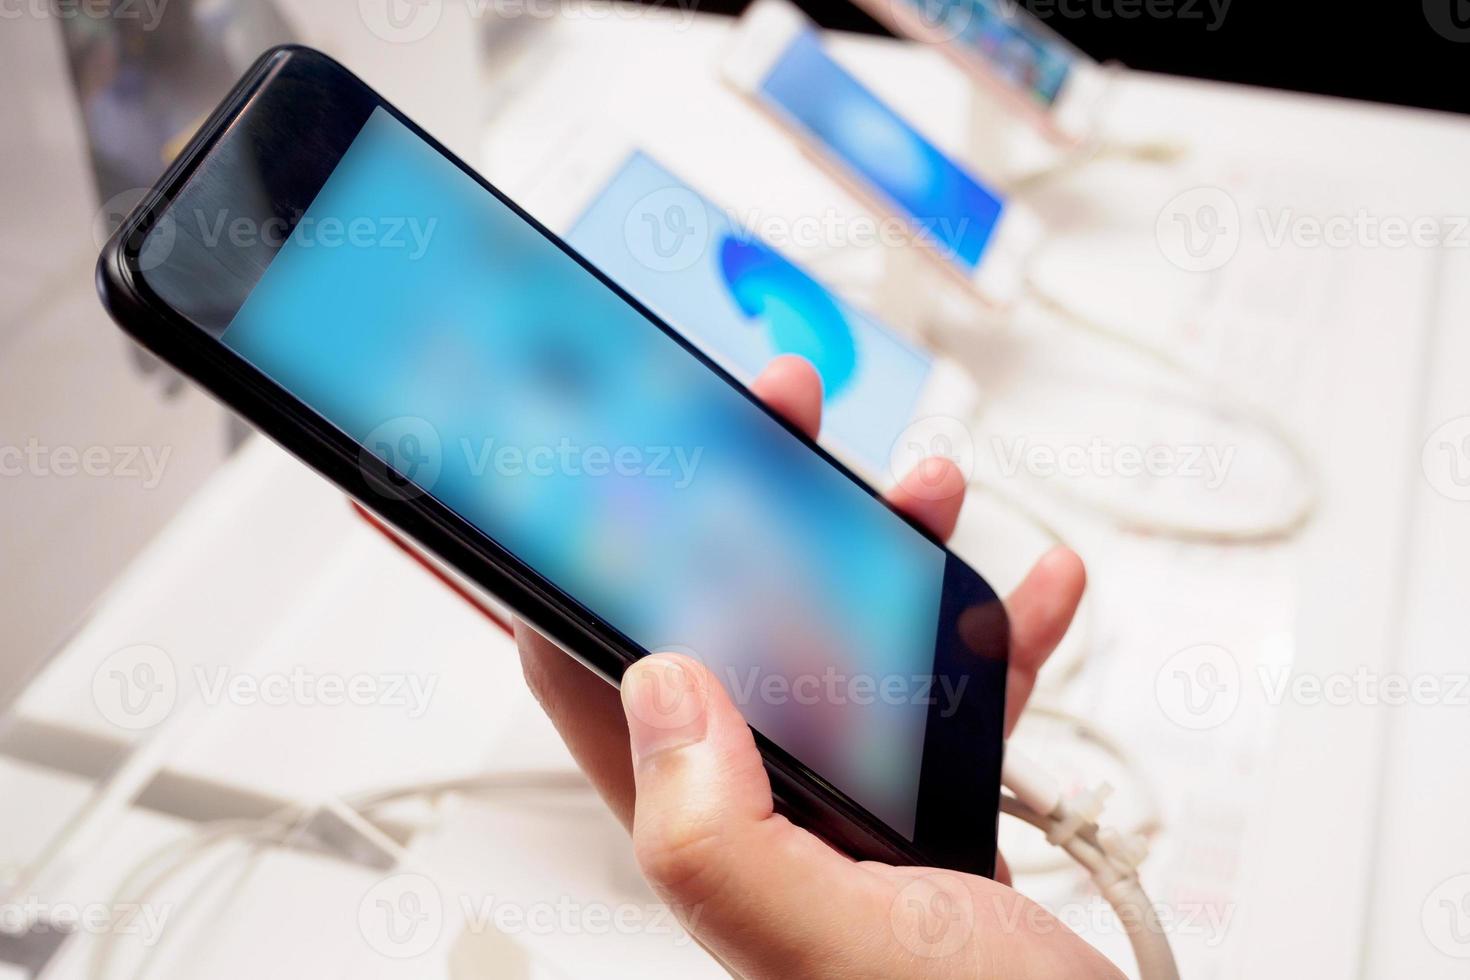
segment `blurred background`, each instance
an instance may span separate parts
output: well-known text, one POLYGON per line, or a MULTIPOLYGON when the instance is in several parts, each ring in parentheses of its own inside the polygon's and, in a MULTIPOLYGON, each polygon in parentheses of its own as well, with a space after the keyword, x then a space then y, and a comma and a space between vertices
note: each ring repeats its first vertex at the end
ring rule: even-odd
MULTIPOLYGON (((1103 4, 1082 0, 1017 0, 1016 7, 1028 11, 1097 61, 1119 61, 1135 69, 1203 79, 1462 113, 1470 109, 1470 99, 1454 81, 1470 21, 1451 1, 1427 0, 1420 4, 1377 4, 1353 16, 1324 15, 1322 11, 1242 0, 1223 0, 1158 4, 1103 4)), ((803 7, 824 27, 868 33, 884 33, 881 23, 850 5, 805 3, 803 7)), ((747 4, 732 0, 699 8, 722 13, 738 14, 747 4)))
MULTIPOLYGON (((869 241, 874 199, 720 76, 744 3, 677 0, 638 5, 587 0, 20 0, 0 10, 0 622, 0 977, 259 975, 722 976, 641 884, 619 827, 602 812, 524 688, 512 644, 479 609, 368 524, 335 492, 112 328, 91 283, 97 250, 243 70, 270 44, 299 40, 331 53, 560 232, 595 187, 568 163, 634 147, 689 182, 721 213, 740 217, 860 315, 963 377, 965 394, 914 435, 954 451, 975 483, 954 547, 999 586, 1009 586, 1054 542, 1070 543, 1090 565, 1091 593, 1017 738, 1076 789, 1106 780, 1116 790, 1110 816, 1151 841, 1144 883, 1173 918, 1172 940, 1186 976, 1463 977, 1470 968, 1470 658, 1463 627, 1470 535, 1470 210, 1461 176, 1470 145, 1462 71, 1470 17, 1451 0, 1333 12, 1239 0, 1027 4, 1097 87, 1077 130, 1049 131, 1046 114, 972 72, 953 36, 895 37, 891 2, 802 4, 829 55, 938 151, 1031 218, 1035 237, 1004 305, 984 304, 905 242, 869 241), (1120 476, 1120 451, 1161 453, 1162 469, 1120 476)), ((1019 886, 1131 971, 1126 938, 1088 882, 1024 829, 1002 830, 1019 886)))

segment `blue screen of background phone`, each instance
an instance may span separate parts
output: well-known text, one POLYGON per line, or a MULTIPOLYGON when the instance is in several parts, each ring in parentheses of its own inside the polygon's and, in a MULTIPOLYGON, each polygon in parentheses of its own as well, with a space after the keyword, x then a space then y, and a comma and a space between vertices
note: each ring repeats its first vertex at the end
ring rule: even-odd
POLYGON ((224 334, 224 342, 343 431, 390 461, 412 455, 418 484, 646 650, 679 649, 701 658, 727 686, 758 692, 738 701, 752 725, 901 833, 912 837, 927 706, 900 698, 872 698, 865 683, 837 686, 843 695, 808 704, 764 690, 805 677, 876 681, 930 674, 946 554, 810 450, 384 110, 373 115, 224 334), (407 219, 428 230, 422 249, 404 232, 390 245, 388 230, 407 219), (326 236, 331 220, 362 234, 326 236))
POLYGON ((1068 49, 1051 37, 1028 28, 1029 15, 1025 10, 1015 11, 1015 0, 1004 0, 1001 5, 984 0, 901 0, 932 24, 944 30, 958 42, 977 51, 996 72, 1013 84, 1028 91, 1043 105, 1050 106, 1056 101, 1070 69, 1072 57, 1068 49))
POLYGON ((633 152, 568 231, 566 240, 743 382, 750 382, 775 355, 794 353, 809 359, 822 376, 824 391, 823 441, 870 473, 885 473, 893 445, 911 418, 933 363, 929 357, 841 300, 719 210, 642 152, 633 152), (651 239, 674 231, 700 236, 697 242, 679 244, 689 253, 670 266, 647 260, 659 244, 651 239), (669 213, 673 210, 698 209, 700 216, 669 213))
POLYGON ((1003 202, 953 162, 827 55, 814 32, 802 30, 788 46, 761 84, 760 92, 781 112, 837 155, 915 228, 929 233, 965 271, 975 270, 1000 216, 1003 202))

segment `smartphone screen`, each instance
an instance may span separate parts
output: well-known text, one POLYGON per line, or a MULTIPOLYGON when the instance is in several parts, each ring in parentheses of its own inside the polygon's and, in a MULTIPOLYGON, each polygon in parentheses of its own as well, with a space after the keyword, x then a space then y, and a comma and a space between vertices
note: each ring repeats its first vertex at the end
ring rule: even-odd
POLYGON ((612 626, 646 650, 682 650, 705 662, 725 684, 753 727, 900 833, 913 839, 947 553, 765 414, 549 239, 384 109, 374 110, 221 336, 225 345, 612 626))
POLYGON ((920 17, 929 25, 981 57, 1005 81, 1026 93, 1044 108, 1056 103, 1076 59, 1071 48, 1042 27, 1014 0, 891 0, 920 17))
POLYGON ((799 30, 758 85, 757 97, 796 127, 835 155, 916 231, 939 245, 945 255, 967 275, 976 271, 1002 215, 1003 200, 949 158, 827 55, 813 30, 799 30))
MULTIPOLYGON (((341 66, 306 48, 267 51, 102 253, 98 283, 111 314, 128 331, 370 509, 500 599, 611 682, 647 651, 678 650, 705 662, 753 726, 780 808, 855 856, 993 874, 1009 627, 1002 603, 979 575, 800 433, 766 410, 727 372, 585 257, 547 230, 341 66)), ((424 643, 434 643, 435 623, 424 622, 424 643)))
POLYGON ((641 151, 632 152, 567 231, 566 240, 738 378, 749 383, 774 356, 793 353, 809 359, 822 378, 824 398, 823 440, 871 474, 888 470, 894 444, 912 418, 933 368, 932 357, 845 303, 641 151))

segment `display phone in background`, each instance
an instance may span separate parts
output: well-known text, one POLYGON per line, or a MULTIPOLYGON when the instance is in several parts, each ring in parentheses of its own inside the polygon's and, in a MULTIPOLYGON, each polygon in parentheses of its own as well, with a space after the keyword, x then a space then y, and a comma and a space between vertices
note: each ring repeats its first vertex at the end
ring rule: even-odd
POLYGON ((858 6, 899 35, 936 46, 976 81, 995 91, 1030 119, 1054 142, 1073 146, 1083 143, 1091 134, 1108 78, 1103 67, 1057 34, 1016 0, 852 0, 858 6))
POLYGON ((797 139, 820 164, 882 214, 897 220, 924 254, 995 307, 1012 305, 1023 285, 1026 262, 1041 238, 1041 222, 1023 206, 1008 201, 950 158, 829 56, 815 28, 796 7, 782 0, 758 0, 740 19, 722 65, 723 78, 797 139))
POLYGON ((996 593, 965 563, 751 394, 697 348, 333 60, 306 48, 279 48, 264 55, 104 249, 97 276, 109 312, 131 334, 417 544, 494 596, 610 682, 649 651, 675 649, 700 659, 719 678, 754 729, 781 810, 857 857, 993 873, 1009 627, 996 593))
POLYGON ((978 404, 975 384, 957 363, 931 354, 848 304, 761 239, 733 214, 723 211, 643 151, 613 132, 598 132, 578 141, 572 152, 557 154, 522 200, 523 205, 608 276, 656 312, 740 381, 749 383, 773 357, 793 353, 810 360, 822 378, 824 397, 822 444, 872 482, 883 487, 903 475, 894 470, 911 462, 906 446, 895 447, 911 423, 936 415, 969 420, 978 404))

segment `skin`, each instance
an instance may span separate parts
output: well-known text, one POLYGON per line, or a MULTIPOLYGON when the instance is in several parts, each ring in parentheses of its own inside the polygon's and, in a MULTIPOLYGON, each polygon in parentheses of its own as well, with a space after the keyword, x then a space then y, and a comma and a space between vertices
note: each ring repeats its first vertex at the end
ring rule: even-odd
MULTIPOLYGON (((955 872, 855 861, 773 812, 771 788, 750 730, 718 680, 698 662, 678 654, 656 653, 628 669, 619 693, 524 623, 516 622, 516 637, 527 681, 580 765, 615 815, 630 829, 640 870, 699 942, 737 975, 748 978, 921 977, 1002 979, 1123 977, 1114 966, 1044 910, 1011 889, 1003 861, 996 881, 955 872)), ((1012 629, 1006 719, 1008 735, 1032 691, 1037 672, 1065 633, 1086 585, 1083 564, 1073 552, 1059 547, 1043 557, 1005 603, 1012 629)), ((947 459, 927 459, 889 495, 892 503, 944 539, 954 532, 966 481, 947 459)), ((801 358, 784 357, 774 360, 751 387, 766 404, 813 437, 820 427, 822 391, 816 371, 801 358)))

